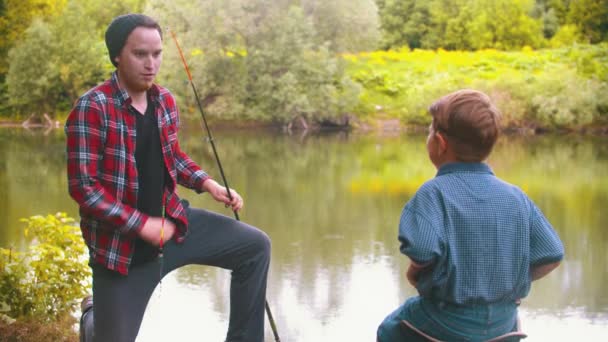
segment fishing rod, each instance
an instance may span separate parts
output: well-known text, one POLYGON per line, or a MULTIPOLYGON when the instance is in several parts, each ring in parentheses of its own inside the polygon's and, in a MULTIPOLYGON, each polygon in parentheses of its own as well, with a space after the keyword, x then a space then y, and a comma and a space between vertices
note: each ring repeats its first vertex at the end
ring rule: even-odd
MULTIPOLYGON (((224 173, 210 129, 207 122, 206 116, 201 103, 196 86, 195 85, 189 68, 175 34, 172 30, 169 30, 178 50, 182 62, 188 77, 191 86, 195 96, 196 101, 204 123, 209 140, 211 144, 214 155, 216 161, 224 184, 227 192, 228 197, 231 201, 233 200, 227 180, 224 173)), ((274 319, 271 312, 270 307, 267 300, 265 300, 265 308, 274 337, 276 342, 280 342, 280 340, 274 319)), ((240 222, 240 220, 237 210, 232 210, 236 220, 240 222)))

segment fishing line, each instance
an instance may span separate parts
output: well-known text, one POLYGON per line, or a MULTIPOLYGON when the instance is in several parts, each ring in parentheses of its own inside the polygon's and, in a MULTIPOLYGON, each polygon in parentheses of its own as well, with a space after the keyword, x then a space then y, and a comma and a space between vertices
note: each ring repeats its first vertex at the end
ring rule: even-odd
MULTIPOLYGON (((206 116, 201 103, 197 89, 195 85, 189 68, 175 34, 172 30, 168 29, 177 48, 183 65, 187 74, 191 86, 194 93, 198 108, 201 114, 210 144, 211 144, 214 155, 216 161, 225 187, 229 198, 231 202, 233 200, 228 183, 223 170, 210 129, 207 122, 206 116)), ((265 300, 265 308, 274 337, 276 342, 280 342, 280 340, 274 319, 273 317, 267 300, 265 300)), ((241 221, 237 211, 233 209, 233 213, 237 221, 241 221)))

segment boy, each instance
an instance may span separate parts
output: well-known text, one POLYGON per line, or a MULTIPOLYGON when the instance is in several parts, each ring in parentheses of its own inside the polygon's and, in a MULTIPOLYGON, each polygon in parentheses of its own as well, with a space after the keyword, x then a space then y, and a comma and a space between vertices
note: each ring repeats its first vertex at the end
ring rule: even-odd
POLYGON ((487 95, 475 90, 460 90, 440 98, 429 109, 432 119, 427 140, 428 157, 438 170, 435 178, 425 183, 404 207, 399 224, 400 251, 411 259, 406 279, 419 291, 419 296, 410 298, 394 312, 387 316, 378 329, 378 342, 425 340, 412 327, 434 338, 449 341, 457 340, 484 341, 516 330, 518 301, 527 295, 533 281, 546 275, 558 266, 564 255, 562 243, 554 230, 538 208, 520 189, 497 178, 487 164, 483 163, 490 153, 498 137, 500 113, 487 95), (402 321, 407 321, 411 326, 404 325, 402 321))

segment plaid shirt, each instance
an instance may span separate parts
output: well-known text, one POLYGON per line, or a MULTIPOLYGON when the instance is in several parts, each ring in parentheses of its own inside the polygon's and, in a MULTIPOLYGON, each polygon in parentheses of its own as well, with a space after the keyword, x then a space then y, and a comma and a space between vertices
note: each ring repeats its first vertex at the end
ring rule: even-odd
MULTIPOLYGON (((69 115, 65 127, 67 138, 67 169, 69 193, 79 206, 81 219, 80 226, 92 260, 111 270, 127 275, 134 249, 135 239, 149 216, 137 210, 138 176, 135 159, 136 137, 136 114, 130 109, 131 101, 126 91, 120 88, 117 75, 113 73, 111 79, 87 92, 76 103, 69 115)), ((201 193, 203 182, 210 177, 180 149, 177 137, 179 124, 178 111, 175 100, 169 91, 154 84, 149 91, 158 122, 164 162, 170 176, 166 182, 165 193, 166 215, 174 221, 178 229, 174 238, 179 244, 183 241, 188 225, 186 213, 176 193, 176 183, 201 193)))

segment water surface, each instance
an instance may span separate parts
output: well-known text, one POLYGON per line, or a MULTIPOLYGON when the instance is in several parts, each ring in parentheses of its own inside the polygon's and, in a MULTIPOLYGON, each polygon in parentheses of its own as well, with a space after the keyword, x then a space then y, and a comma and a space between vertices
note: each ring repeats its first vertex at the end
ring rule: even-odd
MULTIPOLYGON (((309 135, 289 135, 273 132, 216 131, 216 144, 229 181, 246 199, 240 219, 264 229, 274 241, 267 297, 283 342, 335 341, 374 341, 376 327, 386 315, 415 292, 405 280, 406 260, 398 251, 397 224, 402 207, 424 181, 434 176, 435 171, 426 156, 423 135, 402 135, 387 137, 341 133, 309 135)), ((604 137, 560 136, 516 137, 503 137, 489 161, 498 176, 521 187, 538 205, 552 223, 566 246, 566 259, 557 270, 534 284, 530 296, 522 301, 521 312, 524 330, 530 335, 526 341, 571 340, 603 341, 608 337, 608 289, 608 212, 605 208, 608 198, 608 139, 604 137)), ((29 242, 23 238, 20 217, 64 211, 77 218, 77 208, 67 194, 63 132, 59 130, 48 132, 0 128, 0 247, 26 248, 29 242)), ((229 271, 214 268, 194 266, 181 269, 169 275, 153 296, 142 325, 139 341, 222 341, 227 327, 229 271)), ((182 131, 181 147, 219 180, 211 148, 195 125, 182 131)), ((196 206, 232 214, 206 196, 183 189, 179 193, 196 206)), ((274 341, 268 325, 266 341, 274 341)))

